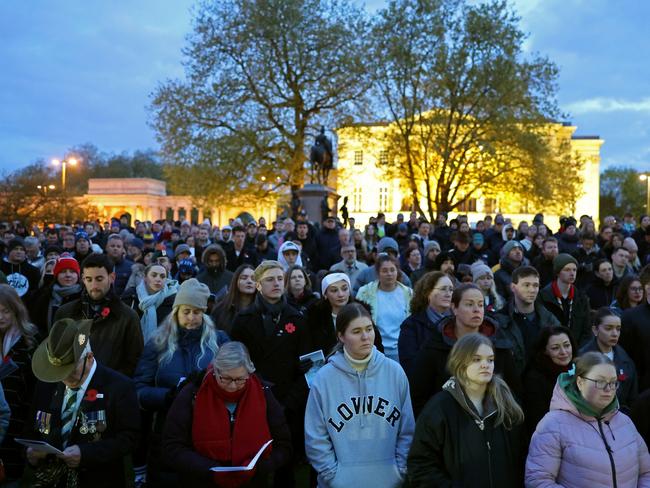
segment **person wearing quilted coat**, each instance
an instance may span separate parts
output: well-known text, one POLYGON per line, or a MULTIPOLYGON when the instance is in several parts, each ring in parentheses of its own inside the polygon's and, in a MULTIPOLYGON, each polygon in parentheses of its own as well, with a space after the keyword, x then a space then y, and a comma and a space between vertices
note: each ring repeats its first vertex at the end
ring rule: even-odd
POLYGON ((525 487, 530 488, 602 488, 627 488, 650 487, 650 456, 646 445, 629 417, 620 412, 616 393, 618 382, 616 369, 612 361, 601 352, 589 352, 577 359, 575 368, 559 376, 554 391, 549 411, 539 423, 531 441, 525 472, 525 487))

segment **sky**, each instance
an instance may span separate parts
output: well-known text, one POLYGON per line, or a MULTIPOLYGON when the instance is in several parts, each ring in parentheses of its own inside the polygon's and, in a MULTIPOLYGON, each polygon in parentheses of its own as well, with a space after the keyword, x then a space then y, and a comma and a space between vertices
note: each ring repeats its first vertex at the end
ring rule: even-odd
MULTIPOLYGON (((158 148, 155 135, 147 123, 150 95, 161 81, 183 77, 181 49, 191 28, 193 0, 140 0, 136 1, 60 0, 53 2, 28 0, 0 2, 0 172, 11 171, 37 160, 64 156, 67 148, 90 142, 104 152, 115 153, 158 148)), ((650 17, 650 3, 645 0, 608 1, 604 0, 513 0, 513 5, 521 17, 521 28, 528 34, 525 50, 545 55, 560 67, 558 100, 567 120, 578 127, 576 135, 597 135, 606 141, 602 149, 602 169, 619 164, 650 172, 650 83, 650 67, 645 58, 650 49, 650 36, 645 25, 650 17)), ((384 4, 384 0, 368 0, 365 5, 371 13, 384 4)))

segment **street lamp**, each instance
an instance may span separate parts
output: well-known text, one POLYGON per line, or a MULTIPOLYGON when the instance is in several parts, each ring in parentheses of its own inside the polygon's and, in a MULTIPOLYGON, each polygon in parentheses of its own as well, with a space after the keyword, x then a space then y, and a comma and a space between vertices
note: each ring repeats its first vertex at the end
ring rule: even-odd
POLYGON ((646 188, 647 198, 646 209, 646 213, 650 213, 650 174, 648 173, 643 173, 639 175, 639 179, 642 181, 646 181, 646 188))
POLYGON ((55 185, 51 184, 49 185, 37 185, 37 189, 38 189, 44 192, 43 193, 47 194, 48 190, 53 190, 56 188, 55 185))
POLYGON ((52 163, 55 167, 61 165, 61 171, 62 189, 64 193, 66 189, 66 169, 68 164, 74 166, 78 163, 77 159, 73 157, 69 157, 69 158, 61 160, 57 159, 52 159, 52 163))

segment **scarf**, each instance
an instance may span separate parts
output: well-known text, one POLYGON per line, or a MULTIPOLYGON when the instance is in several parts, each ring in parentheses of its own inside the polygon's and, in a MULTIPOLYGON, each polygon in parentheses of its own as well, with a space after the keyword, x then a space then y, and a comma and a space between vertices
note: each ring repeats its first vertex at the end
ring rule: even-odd
POLYGON ((452 312, 448 311, 440 313, 428 306, 426 310, 426 313, 427 317, 431 323, 435 326, 441 319, 450 315, 451 313, 452 312))
POLYGON ((255 305, 257 309, 261 311, 265 334, 268 337, 273 336, 282 316, 282 313, 287 304, 285 295, 283 295, 280 301, 274 304, 267 302, 259 292, 255 298, 255 305))
POLYGON ((135 287, 139 302, 139 308, 143 313, 141 317, 141 328, 145 344, 151 338, 157 329, 158 323, 156 310, 163 302, 166 298, 178 292, 178 284, 176 280, 166 281, 162 289, 157 292, 152 294, 148 293, 144 280, 135 287))
POLYGON ((566 298, 564 298, 561 292, 557 283, 557 280, 553 280, 551 283, 552 292, 558 303, 562 309, 565 319, 563 324, 567 327, 571 328, 572 322, 572 311, 573 303, 575 292, 575 285, 570 285, 568 294, 566 298))
POLYGON ((614 411, 619 408, 618 398, 615 394, 612 402, 601 411, 597 410, 587 402, 581 394, 577 387, 575 375, 569 375, 569 373, 562 373, 558 378, 558 382, 570 401, 576 408, 580 414, 597 419, 601 419, 609 413, 614 411))
POLYGON ((81 297, 81 304, 82 314, 84 319, 91 319, 95 322, 105 319, 109 316, 112 311, 111 307, 117 302, 119 303, 119 299, 115 295, 112 287, 104 297, 97 301, 91 299, 84 287, 81 297))
POLYGON ((47 320, 48 327, 52 324, 52 320, 56 311, 62 304, 64 299, 81 292, 81 286, 79 283, 69 286, 61 286, 59 283, 55 282, 52 288, 51 297, 49 302, 47 320))
MULTIPOLYGON (((266 417, 266 400, 261 382, 255 375, 251 375, 243 388, 236 392, 226 392, 218 383, 212 366, 210 365, 195 398, 192 427, 192 445, 199 454, 216 461, 221 465, 240 466, 247 465, 263 444, 272 439, 266 417), (237 406, 231 424, 231 415, 225 404, 237 402, 237 406)), ((242 479, 241 473, 213 473, 213 481, 220 486, 237 486, 246 480, 242 479)), ((261 457, 267 458, 270 454, 272 446, 269 446, 261 457)))

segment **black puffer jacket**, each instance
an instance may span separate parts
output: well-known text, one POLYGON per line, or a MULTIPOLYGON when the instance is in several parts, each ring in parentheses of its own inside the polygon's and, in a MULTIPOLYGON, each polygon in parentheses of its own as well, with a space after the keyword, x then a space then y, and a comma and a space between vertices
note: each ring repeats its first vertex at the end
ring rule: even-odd
POLYGON ((523 485, 524 457, 526 450, 524 445, 521 425, 507 430, 503 424, 495 426, 496 410, 493 402, 488 398, 484 416, 480 416, 465 395, 458 383, 452 378, 444 385, 443 389, 428 403, 417 421, 413 442, 407 459, 408 475, 411 488, 425 487, 466 488, 519 488, 523 485))
MULTIPOLYGON (((448 356, 453 346, 457 340, 454 331, 454 316, 441 319, 431 337, 422 347, 418 353, 410 382, 411 393, 414 412, 416 417, 430 398, 439 391, 450 376, 446 366, 448 356)), ((521 382, 516 370, 511 342, 504 336, 498 325, 496 319, 486 316, 483 323, 479 328, 477 332, 491 338, 495 346, 495 373, 500 374, 510 387, 517 397, 521 391, 521 382)))
POLYGON ((579 347, 583 345, 590 340, 592 336, 590 322, 590 309, 589 298, 582 292, 576 288, 569 321, 565 320, 564 311, 553 294, 551 282, 540 291, 537 300, 550 312, 554 314, 561 324, 570 329, 574 339, 579 347))
POLYGON ((602 307, 609 307, 614 300, 617 288, 616 280, 612 280, 609 284, 605 284, 603 280, 596 275, 591 283, 587 288, 585 292, 589 299, 591 310, 597 310, 602 307))

